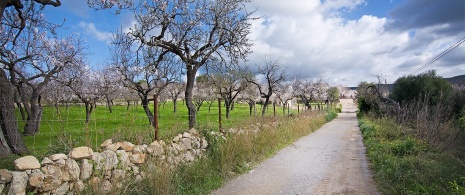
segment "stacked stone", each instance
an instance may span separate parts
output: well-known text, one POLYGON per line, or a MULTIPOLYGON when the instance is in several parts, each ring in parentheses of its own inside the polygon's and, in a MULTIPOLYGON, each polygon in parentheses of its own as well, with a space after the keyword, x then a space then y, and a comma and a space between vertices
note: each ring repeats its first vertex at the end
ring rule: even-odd
POLYGON ((73 148, 68 155, 64 154, 54 154, 45 158, 40 162, 33 156, 27 156, 19 158, 15 160, 15 171, 11 171, 4 169, 0 169, 0 194, 24 194, 28 193, 53 194, 70 194, 84 190, 87 184, 98 187, 99 193, 110 193, 113 188, 122 188, 125 180, 130 179, 136 181, 142 180, 145 176, 144 172, 140 170, 140 165, 149 163, 154 164, 159 163, 174 167, 179 164, 193 162, 195 159, 203 156, 208 145, 207 140, 199 135, 193 128, 189 131, 178 135, 168 145, 163 141, 155 141, 148 145, 135 145, 127 141, 113 143, 111 139, 104 141, 101 145, 102 152, 94 152, 90 147, 83 147, 73 148))

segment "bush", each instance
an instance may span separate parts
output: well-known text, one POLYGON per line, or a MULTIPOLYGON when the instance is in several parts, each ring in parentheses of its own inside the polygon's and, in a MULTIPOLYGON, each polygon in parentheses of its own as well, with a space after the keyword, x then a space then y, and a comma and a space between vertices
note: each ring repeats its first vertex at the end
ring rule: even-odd
POLYGON ((325 116, 325 120, 328 122, 332 120, 338 116, 337 112, 334 110, 332 109, 328 111, 325 116))
POLYGON ((401 77, 395 81, 392 92, 390 95, 390 97, 401 104, 405 104, 412 101, 421 101, 430 105, 435 105, 444 100, 450 101, 452 97, 453 93, 453 89, 451 84, 441 77, 436 75, 436 71, 427 71, 429 72, 418 75, 412 75, 401 77), (425 101, 425 98, 428 98, 428 101, 425 101))

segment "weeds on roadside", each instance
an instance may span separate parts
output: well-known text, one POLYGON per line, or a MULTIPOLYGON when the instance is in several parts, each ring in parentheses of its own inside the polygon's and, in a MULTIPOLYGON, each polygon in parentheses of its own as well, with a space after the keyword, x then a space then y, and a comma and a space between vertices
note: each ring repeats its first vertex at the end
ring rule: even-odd
POLYGON ((455 160, 452 153, 442 152, 435 150, 430 150, 427 142, 415 137, 415 131, 409 127, 399 125, 391 119, 373 119, 361 118, 359 124, 365 144, 367 148, 367 155, 371 162, 372 167, 375 173, 374 176, 380 191, 385 194, 451 194, 459 191, 464 186, 460 179, 465 173, 465 167, 455 160))

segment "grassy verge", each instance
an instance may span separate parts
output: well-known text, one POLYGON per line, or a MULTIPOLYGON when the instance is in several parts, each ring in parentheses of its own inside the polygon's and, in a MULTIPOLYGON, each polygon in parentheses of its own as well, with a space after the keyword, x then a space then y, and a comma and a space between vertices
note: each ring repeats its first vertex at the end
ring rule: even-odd
POLYGON ((195 162, 194 164, 180 166, 174 170, 170 171, 151 171, 149 176, 139 184, 128 186, 123 193, 128 194, 207 194, 212 190, 219 188, 228 180, 246 172, 250 170, 265 159, 271 156, 284 147, 294 142, 301 137, 307 135, 326 123, 324 112, 308 112, 292 117, 276 117, 250 118, 242 122, 239 128, 233 130, 240 133, 232 133, 228 134, 223 138, 219 133, 211 133, 213 129, 206 128, 201 131, 209 141, 210 145, 207 151, 207 157, 195 162), (144 188, 144 193, 139 190, 144 188))
POLYGON ((370 160, 374 174, 375 180, 380 191, 384 194, 464 194, 465 178, 464 180, 465 172, 464 155, 459 153, 447 152, 439 152, 432 150, 427 150, 427 144, 421 140, 413 138, 411 129, 399 125, 389 119, 371 119, 364 117, 360 117, 359 123, 362 134, 367 150, 367 155, 370 160))

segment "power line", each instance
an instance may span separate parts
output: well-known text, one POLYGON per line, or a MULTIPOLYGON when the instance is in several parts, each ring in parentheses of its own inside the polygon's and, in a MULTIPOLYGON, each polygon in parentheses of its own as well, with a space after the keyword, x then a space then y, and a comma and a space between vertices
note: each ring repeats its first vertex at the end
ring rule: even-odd
POLYGON ((465 37, 464 37, 457 42, 444 51, 442 52, 438 55, 426 63, 416 70, 411 73, 411 75, 413 75, 417 73, 423 69, 437 61, 460 45, 464 42, 465 42, 465 37))

